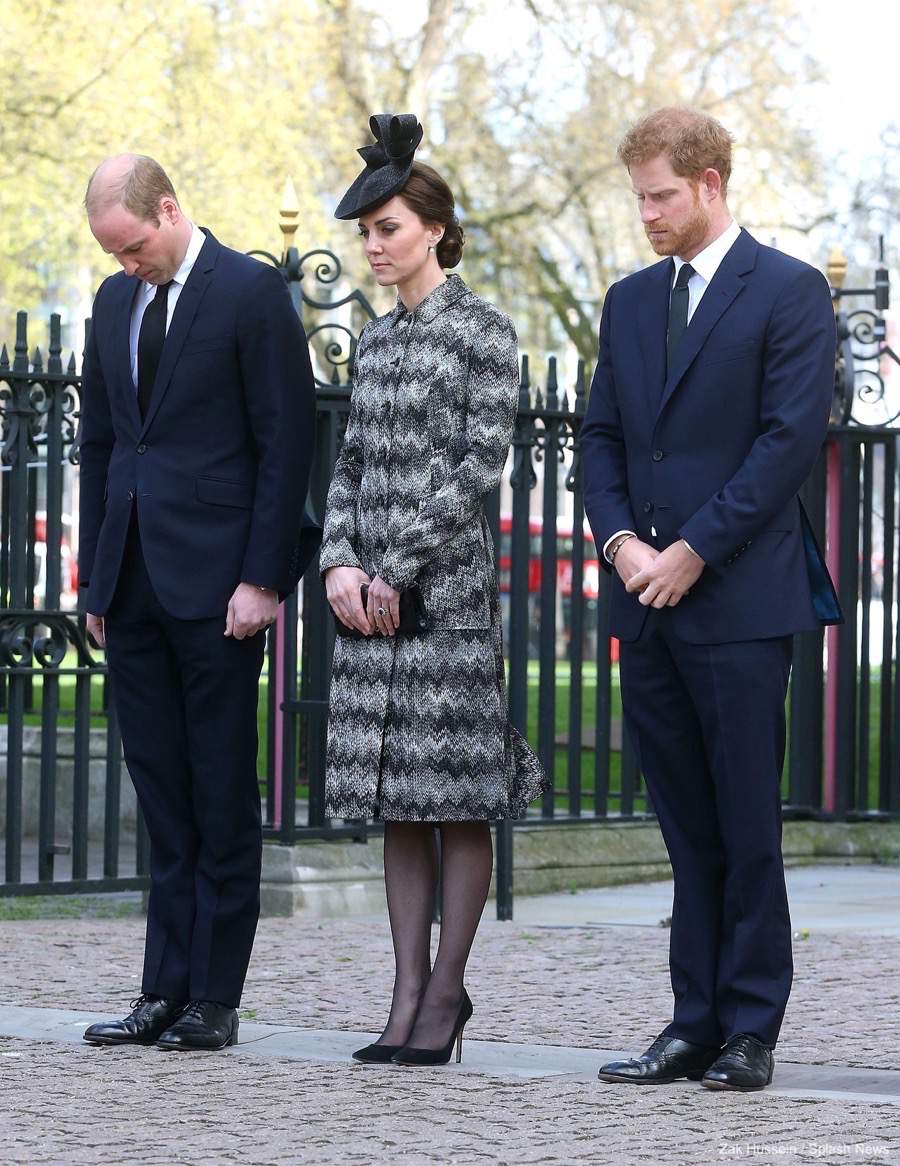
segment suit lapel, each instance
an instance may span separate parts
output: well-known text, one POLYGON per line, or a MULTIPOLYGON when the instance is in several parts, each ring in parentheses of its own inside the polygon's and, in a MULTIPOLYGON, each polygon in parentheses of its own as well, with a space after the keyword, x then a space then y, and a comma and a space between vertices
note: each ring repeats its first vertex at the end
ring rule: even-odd
POLYGON ((700 351, 713 328, 745 286, 743 276, 755 266, 758 243, 743 229, 740 235, 722 261, 704 293, 679 346, 674 363, 668 374, 659 407, 660 414, 700 351))
POLYGON ((134 302, 142 283, 136 276, 126 276, 113 330, 113 342, 115 346, 114 359, 119 381, 126 400, 126 406, 136 430, 140 430, 141 424, 136 387, 133 380, 130 342, 131 320, 134 302))
POLYGON ((148 410, 141 431, 146 431, 158 410, 170 383, 179 355, 187 337, 201 301, 209 285, 218 255, 219 245, 209 233, 181 291, 166 335, 148 410))
POLYGON ((641 352, 644 363, 648 406, 651 424, 657 414, 666 379, 666 338, 668 306, 673 267, 672 262, 668 260, 647 269, 648 287, 640 299, 637 322, 641 352))

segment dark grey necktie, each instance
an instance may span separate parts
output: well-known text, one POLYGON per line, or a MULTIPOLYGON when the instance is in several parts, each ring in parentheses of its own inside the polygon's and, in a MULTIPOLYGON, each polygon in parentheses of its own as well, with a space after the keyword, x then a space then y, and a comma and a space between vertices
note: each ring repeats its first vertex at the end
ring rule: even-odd
POLYGON ((694 269, 688 262, 681 266, 671 293, 668 323, 667 346, 667 372, 672 368, 677 347, 688 325, 689 294, 688 281, 694 273, 694 269))
POLYGON ((153 388, 166 334, 167 310, 167 296, 172 281, 158 285, 154 298, 147 306, 143 315, 138 338, 137 353, 138 378, 137 389, 139 406, 142 419, 147 415, 153 388))

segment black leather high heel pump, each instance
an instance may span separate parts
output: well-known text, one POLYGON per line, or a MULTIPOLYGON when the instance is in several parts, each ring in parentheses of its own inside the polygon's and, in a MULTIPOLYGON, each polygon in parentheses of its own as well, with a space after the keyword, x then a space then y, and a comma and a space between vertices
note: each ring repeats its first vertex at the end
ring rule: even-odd
POLYGON ((449 1063, 454 1043, 456 1044, 456 1064, 461 1061, 463 1030, 473 1014, 473 1006, 465 988, 460 1008, 449 1042, 441 1049, 423 1049, 407 1045, 399 1049, 391 1058, 394 1063, 400 1064, 425 1066, 449 1063))
POLYGON ((393 1057, 403 1046, 396 1045, 372 1043, 357 1050, 352 1053, 353 1059, 365 1063, 390 1063, 393 1057))

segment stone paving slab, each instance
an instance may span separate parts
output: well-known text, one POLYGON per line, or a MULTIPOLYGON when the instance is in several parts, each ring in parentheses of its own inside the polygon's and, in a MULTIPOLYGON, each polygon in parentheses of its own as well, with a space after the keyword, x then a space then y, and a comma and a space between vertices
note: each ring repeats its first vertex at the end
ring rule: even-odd
MULTIPOLYGON (((547 927, 485 920, 475 941, 467 983, 476 1011, 467 1033, 473 1038, 591 1048, 644 1049, 671 1017, 671 996, 667 969, 668 931, 658 927, 547 927)), ((261 922, 244 996, 245 1019, 305 1028, 376 1031, 385 1017, 392 984, 393 958, 386 921, 269 919, 261 922)), ((784 1061, 869 1068, 900 1068, 900 937, 812 930, 794 943, 795 982, 777 1055, 784 1061)), ((0 922, 0 1002, 124 1015, 129 1000, 138 995, 144 928, 141 919, 0 922)))
MULTIPOLYGON (((837 865, 794 868, 786 872, 792 922, 795 929, 855 931, 900 936, 900 866, 868 865, 837 865)), ((655 926, 672 912, 673 882, 669 880, 581 890, 574 894, 519 896, 515 902, 516 922, 542 924, 552 920, 555 925, 586 925, 655 926)))
MULTIPOLYGON (((599 1064, 626 1056, 624 1049, 583 1049, 546 1045, 464 1040, 462 1063, 446 1066, 447 1073, 478 1073, 489 1076, 535 1078, 564 1076, 589 1083, 596 1081, 599 1064)), ((843 1066, 811 1066, 778 1062, 770 1094, 804 1098, 811 1097, 900 1106, 900 1070, 850 1069, 843 1066)), ((245 1055, 350 1064, 352 1051, 377 1038, 377 1034, 336 1030, 311 1030, 242 1021, 238 1045, 223 1052, 227 1056, 245 1055)), ((0 1005, 0 1035, 28 1040, 82 1043, 84 1030, 89 1024, 104 1019, 104 1014, 37 1008, 19 1008, 0 1005)), ((677 1082, 679 1088, 698 1089, 697 1083, 677 1082)))
MULTIPOLYGON (((260 927, 242 1009, 242 1046, 227 1053, 195 1056, 135 1048, 97 1049, 84 1044, 76 1027, 66 1041, 0 1036, 0 1163, 4 1166, 285 1166, 338 1163, 342 1166, 502 1163, 511 1166, 710 1166, 742 1161, 758 1166, 900 1162, 900 1120, 889 1084, 900 1071, 900 936, 891 933, 889 883, 898 873, 886 871, 846 895, 850 910, 866 905, 868 886, 880 897, 867 932, 832 926, 842 887, 833 874, 809 887, 810 903, 820 894, 824 913, 797 926, 795 985, 778 1051, 775 1088, 752 1094, 712 1093, 692 1083, 641 1090, 597 1082, 596 1067, 609 1050, 641 1051, 666 1022, 672 1009, 667 969, 668 932, 654 923, 657 899, 637 927, 632 903, 617 917, 578 895, 554 897, 535 918, 503 925, 486 918, 475 943, 467 982, 476 1012, 466 1031, 463 1065, 423 1070, 359 1065, 345 1058, 384 1022, 394 963, 385 919, 266 919, 260 927), (854 1100, 844 1089, 875 1099, 854 1100)), ((0 922, 0 1006, 75 1014, 82 1026, 96 1015, 121 1016, 138 992, 144 922, 131 918, 0 922)))
POLYGON ((296 1164, 480 1164, 552 1164, 556 1166, 697 1166, 738 1161, 768 1164, 898 1163, 900 1151, 896 1106, 812 1098, 800 1100, 771 1093, 719 1094, 689 1085, 639 1090, 569 1077, 490 1077, 482 1073, 339 1064, 225 1054, 192 1056, 149 1049, 97 1049, 71 1043, 0 1040, 0 1089, 4 1113, 0 1128, 0 1159, 5 1165, 76 1166, 229 1166, 292 1166, 296 1164))

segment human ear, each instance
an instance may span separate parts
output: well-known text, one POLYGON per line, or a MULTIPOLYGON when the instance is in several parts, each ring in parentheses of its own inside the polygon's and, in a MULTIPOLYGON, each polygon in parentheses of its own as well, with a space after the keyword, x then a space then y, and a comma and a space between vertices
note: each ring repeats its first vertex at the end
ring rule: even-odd
POLYGON ((711 168, 707 168, 704 172, 701 178, 701 184, 705 191, 708 201, 712 201, 721 195, 721 177, 715 169, 711 168))

